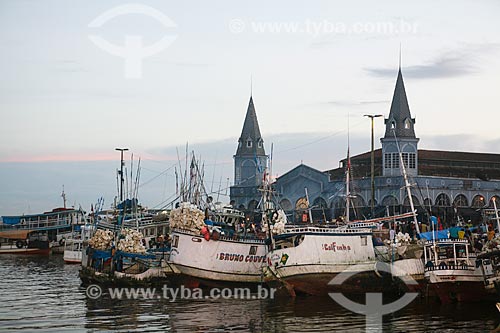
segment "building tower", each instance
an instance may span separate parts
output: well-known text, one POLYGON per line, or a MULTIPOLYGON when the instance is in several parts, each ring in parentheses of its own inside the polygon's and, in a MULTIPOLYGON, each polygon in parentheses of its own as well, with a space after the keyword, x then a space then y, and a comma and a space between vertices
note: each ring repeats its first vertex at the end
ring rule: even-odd
POLYGON ((238 147, 235 155, 233 156, 234 160, 234 185, 231 189, 231 200, 236 207, 241 208, 252 209, 255 207, 249 207, 249 202, 253 200, 259 200, 260 194, 257 190, 262 183, 268 157, 265 153, 264 144, 260 131, 254 105, 252 95, 249 102, 245 119, 240 137, 238 140, 238 147))
POLYGON ((418 152, 417 147, 419 140, 416 136, 414 131, 415 119, 411 117, 402 74, 400 66, 390 110, 389 116, 385 121, 386 129, 384 138, 381 139, 383 164, 383 176, 401 176, 402 174, 400 167, 399 151, 401 151, 403 160, 406 167, 407 174, 411 176, 418 176, 418 152))

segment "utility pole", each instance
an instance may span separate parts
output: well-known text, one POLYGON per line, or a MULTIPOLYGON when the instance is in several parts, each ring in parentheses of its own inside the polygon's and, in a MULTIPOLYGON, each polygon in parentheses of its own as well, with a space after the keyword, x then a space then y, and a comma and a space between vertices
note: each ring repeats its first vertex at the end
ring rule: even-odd
POLYGON ((128 151, 130 149, 126 148, 115 148, 116 151, 120 151, 121 153, 121 164, 119 173, 120 175, 120 203, 124 202, 123 201, 123 195, 124 177, 123 170, 124 164, 124 160, 123 155, 124 151, 128 151))
POLYGON ((378 114, 374 115, 367 114, 363 116, 370 118, 371 120, 371 217, 374 218, 374 211, 375 191, 374 170, 374 118, 382 117, 383 115, 378 114))

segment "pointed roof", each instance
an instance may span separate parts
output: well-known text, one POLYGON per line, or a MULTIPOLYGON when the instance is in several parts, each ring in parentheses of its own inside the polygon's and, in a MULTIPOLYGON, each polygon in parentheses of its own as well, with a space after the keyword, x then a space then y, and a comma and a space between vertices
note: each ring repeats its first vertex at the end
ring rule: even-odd
POLYGON ((386 127, 385 138, 394 138, 393 129, 395 129, 397 137, 415 138, 415 134, 414 129, 415 119, 411 117, 409 106, 405 89, 401 68, 399 68, 396 84, 391 105, 389 117, 385 121, 386 127))
POLYGON ((240 137, 238 141, 239 145, 237 150, 236 155, 265 155, 265 152, 263 142, 261 135, 257 118, 253 101, 253 97, 251 95, 249 102, 245 119, 240 137), (248 147, 247 141, 251 141, 251 147, 248 147))

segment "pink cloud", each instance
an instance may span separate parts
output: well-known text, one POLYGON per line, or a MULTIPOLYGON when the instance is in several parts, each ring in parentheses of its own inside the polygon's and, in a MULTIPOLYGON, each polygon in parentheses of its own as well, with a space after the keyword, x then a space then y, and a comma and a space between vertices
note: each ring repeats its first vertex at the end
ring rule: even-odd
MULTIPOLYGON (((118 152, 111 152, 77 153, 71 154, 67 153, 55 154, 54 153, 33 155, 21 154, 12 155, 4 158, 0 158, 0 163, 17 162, 33 163, 36 162, 67 162, 90 161, 110 161, 118 160, 120 157, 118 152)), ((157 156, 146 153, 134 153, 134 160, 139 160, 137 158, 153 160, 166 160, 168 161, 177 160, 177 157, 171 156, 157 156)), ((130 156, 128 153, 125 159, 130 161, 130 156)))

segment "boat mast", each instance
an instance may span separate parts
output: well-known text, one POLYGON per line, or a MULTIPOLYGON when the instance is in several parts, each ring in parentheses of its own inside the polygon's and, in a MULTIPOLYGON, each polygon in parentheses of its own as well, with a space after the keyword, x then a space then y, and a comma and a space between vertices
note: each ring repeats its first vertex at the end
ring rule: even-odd
POLYGON ((498 212, 496 202, 496 198, 494 197, 492 197, 492 199, 494 207, 495 213, 497 224, 498 231, 500 232, 500 221, 498 212))
POLYGON ((345 221, 347 224, 350 220, 349 216, 350 208, 350 189, 349 185, 350 181, 350 167, 351 169, 350 156, 349 148, 348 146, 347 155, 347 160, 346 179, 346 216, 345 221))
POLYGON ((393 134, 396 141, 396 146, 397 146, 400 164, 400 167, 402 172, 405 185, 410 205, 411 210, 413 214, 413 220, 417 234, 420 234, 418 223, 416 216, 415 209, 412 196, 411 190, 411 186, 409 183, 405 165, 403 160, 401 151, 396 136, 395 131, 393 131, 393 134))
POLYGON ((116 151, 120 151, 121 152, 120 169, 119 173, 120 177, 120 203, 124 202, 123 201, 123 192, 124 180, 124 176, 123 172, 124 162, 123 155, 124 151, 128 151, 130 149, 126 148, 115 148, 116 151))
POLYGON ((308 192, 307 187, 305 187, 305 193, 308 207, 307 210, 308 208, 308 213, 311 225, 313 223, 312 210, 312 208, 310 204, 308 192))

